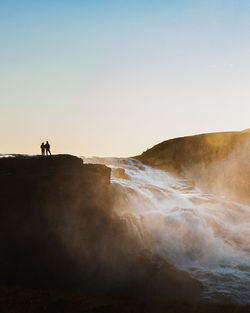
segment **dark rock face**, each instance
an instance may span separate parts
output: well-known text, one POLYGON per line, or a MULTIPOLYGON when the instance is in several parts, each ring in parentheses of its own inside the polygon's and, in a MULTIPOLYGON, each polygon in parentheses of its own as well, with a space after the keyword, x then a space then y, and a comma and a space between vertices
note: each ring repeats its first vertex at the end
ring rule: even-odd
POLYGON ((78 280, 77 266, 76 262, 72 262, 72 258, 65 244, 63 236, 69 236, 69 240, 75 241, 72 217, 77 221, 83 219, 83 226, 86 222, 86 213, 101 207, 105 209, 109 200, 106 196, 110 177, 110 169, 102 165, 83 165, 82 160, 76 157, 65 155, 66 156, 0 158, 0 184, 1 206, 0 214, 1 270, 2 279, 10 281, 21 281, 34 284, 39 283, 54 284, 78 280))
POLYGON ((46 157, 32 157, 0 158, 0 196, 1 200, 0 219, 0 271, 1 281, 8 284, 15 283, 33 287, 38 286, 49 288, 75 288, 83 290, 99 292, 116 293, 141 297, 152 297, 178 299, 195 299, 199 298, 201 287, 200 283, 190 277, 187 273, 180 271, 160 260, 152 262, 152 256, 142 250, 137 242, 128 234, 126 224, 113 212, 110 188, 110 169, 103 165, 83 164, 81 159, 68 155, 59 155, 46 157))
POLYGON ((250 186, 249 182, 250 172, 250 134, 248 130, 247 132, 230 132, 205 134, 178 138, 165 141, 144 152, 142 155, 135 157, 144 163, 173 173, 179 175, 185 176, 189 179, 194 181, 207 190, 225 195, 234 199, 250 203, 250 186))
POLYGON ((87 294, 82 292, 78 292, 57 290, 36 289, 7 286, 0 286, 0 309, 1 313, 8 313, 12 312, 25 313, 29 312, 36 313, 42 313, 46 312, 51 313, 106 313, 142 313, 216 313, 250 313, 250 305, 245 306, 214 304, 209 304, 205 302, 197 303, 190 303, 179 301, 158 301, 145 299, 145 301, 117 296, 115 297, 107 295, 93 294, 87 294))

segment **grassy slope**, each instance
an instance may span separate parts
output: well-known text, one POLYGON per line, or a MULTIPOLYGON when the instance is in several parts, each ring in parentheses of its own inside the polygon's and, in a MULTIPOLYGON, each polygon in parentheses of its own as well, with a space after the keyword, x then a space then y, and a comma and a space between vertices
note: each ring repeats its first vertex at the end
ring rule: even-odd
POLYGON ((227 132, 204 134, 173 139, 165 141, 157 145, 146 151, 139 156, 135 157, 144 163, 189 178, 210 191, 214 191, 231 196, 232 198, 239 199, 249 202, 250 198, 249 192, 250 188, 250 133, 248 130, 241 132, 227 132))

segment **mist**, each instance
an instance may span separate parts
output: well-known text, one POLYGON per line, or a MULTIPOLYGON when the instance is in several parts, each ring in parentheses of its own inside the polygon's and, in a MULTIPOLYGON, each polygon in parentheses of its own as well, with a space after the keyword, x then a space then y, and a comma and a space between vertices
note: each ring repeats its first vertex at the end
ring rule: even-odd
POLYGON ((110 182, 111 169, 102 164, 84 164, 80 158, 68 155, 56 155, 47 157, 14 156, 0 158, 0 171, 1 175, 0 186, 1 199, 0 240, 1 248, 0 253, 1 261, 0 272, 2 283, 33 288, 60 289, 84 292, 93 294, 118 295, 142 299, 162 299, 198 301, 202 287, 200 282, 190 277, 188 273, 176 268, 165 260, 159 255, 155 255, 141 243, 140 239, 128 228, 126 220, 119 215, 114 205, 120 194, 110 182))
POLYGON ((202 296, 206 300, 222 302, 233 302, 243 304, 249 303, 250 283, 250 246, 249 242, 250 234, 250 206, 227 199, 221 196, 210 193, 206 193, 186 179, 178 177, 161 170, 151 168, 136 160, 128 159, 106 159, 94 158, 87 161, 104 163, 113 168, 112 183, 113 193, 115 197, 114 210, 126 224, 127 230, 133 238, 137 238, 140 246, 149 251, 156 257, 160 257, 179 268, 189 272, 195 278, 202 282, 204 288, 202 296))

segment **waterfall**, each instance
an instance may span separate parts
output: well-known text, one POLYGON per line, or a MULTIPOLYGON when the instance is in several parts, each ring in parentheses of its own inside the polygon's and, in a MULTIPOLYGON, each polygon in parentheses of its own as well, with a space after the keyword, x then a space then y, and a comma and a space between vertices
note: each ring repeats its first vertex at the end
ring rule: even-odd
POLYGON ((114 207, 116 214, 126 221, 130 233, 138 239, 143 247, 150 250, 153 254, 161 256, 168 262, 179 268, 189 272, 191 276, 201 281, 204 287, 203 298, 217 302, 231 302, 243 304, 250 303, 250 207, 240 203, 234 202, 222 197, 204 193, 191 182, 185 179, 174 176, 164 171, 152 168, 132 159, 118 158, 83 158, 86 163, 102 163, 112 168, 111 185, 114 191, 114 207))

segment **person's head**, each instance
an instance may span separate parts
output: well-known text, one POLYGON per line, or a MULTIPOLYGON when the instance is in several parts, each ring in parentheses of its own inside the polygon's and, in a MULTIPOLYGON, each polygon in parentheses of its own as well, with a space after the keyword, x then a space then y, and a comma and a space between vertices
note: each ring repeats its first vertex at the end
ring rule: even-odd
POLYGON ((45 142, 48 144, 48 141, 45 142))

